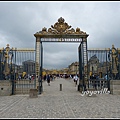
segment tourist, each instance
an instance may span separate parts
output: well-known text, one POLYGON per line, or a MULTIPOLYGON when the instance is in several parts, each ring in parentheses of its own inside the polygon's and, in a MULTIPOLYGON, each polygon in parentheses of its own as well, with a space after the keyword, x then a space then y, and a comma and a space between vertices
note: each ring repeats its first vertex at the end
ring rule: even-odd
POLYGON ((77 73, 73 78, 75 83, 75 87, 76 87, 78 79, 79 79, 77 75, 77 73))
POLYGON ((46 77, 48 85, 49 87, 50 85, 50 77, 49 73, 46 77))

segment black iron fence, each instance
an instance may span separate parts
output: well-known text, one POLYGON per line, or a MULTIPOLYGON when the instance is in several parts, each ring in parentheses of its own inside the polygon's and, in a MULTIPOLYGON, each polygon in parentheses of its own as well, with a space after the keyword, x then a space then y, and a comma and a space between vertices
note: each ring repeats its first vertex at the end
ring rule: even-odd
POLYGON ((88 88, 100 89, 104 88, 108 88, 109 91, 110 89, 110 82, 111 78, 113 80, 120 80, 120 57, 119 50, 114 48, 114 46, 112 46, 112 49, 92 49, 87 51, 88 53, 88 88))
POLYGON ((110 90, 110 80, 102 79, 90 79, 88 80, 89 88, 94 88, 96 90, 100 90, 105 88, 109 88, 107 89, 110 90))
POLYGON ((9 49, 9 46, 5 47, 7 48, 1 50, 0 53, 0 61, 1 59, 0 66, 0 80, 10 80, 12 83, 12 94, 17 94, 17 93, 21 94, 28 93, 30 88, 35 88, 36 86, 36 81, 35 64, 35 50, 33 49, 28 49, 30 48, 24 49, 19 49, 15 48, 9 49), (9 51, 9 50, 11 50, 12 56, 9 51))

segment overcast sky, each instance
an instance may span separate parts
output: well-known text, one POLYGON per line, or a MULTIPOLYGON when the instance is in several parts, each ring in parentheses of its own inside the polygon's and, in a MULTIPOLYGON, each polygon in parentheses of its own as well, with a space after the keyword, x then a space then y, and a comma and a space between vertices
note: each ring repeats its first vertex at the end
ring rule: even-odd
MULTIPOLYGON (((4 2, 0 2, 0 48, 6 47, 6 44, 10 44, 10 47, 25 48, 35 48, 35 43, 36 39, 34 36, 35 33, 41 31, 43 27, 49 28, 57 22, 60 17, 63 17, 66 23, 67 21, 68 25, 70 25, 75 29, 78 27, 83 31, 89 34, 87 41, 88 41, 88 49, 91 48, 111 48, 113 43, 116 48, 120 48, 120 2, 109 1, 105 2, 100 1, 98 2, 87 1, 83 2, 78 1, 66 2, 62 1, 50 2, 47 1, 43 2, 16 2, 8 2, 2 1, 4 2)), ((63 68, 67 67, 73 62, 78 61, 78 49, 79 43, 60 43, 54 42, 56 43, 43 43, 43 67, 49 69, 63 68)))

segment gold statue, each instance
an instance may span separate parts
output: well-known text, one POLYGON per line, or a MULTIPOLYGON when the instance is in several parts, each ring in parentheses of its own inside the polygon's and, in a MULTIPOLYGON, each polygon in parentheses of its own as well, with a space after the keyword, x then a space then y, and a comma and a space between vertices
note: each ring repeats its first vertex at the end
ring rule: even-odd
POLYGON ((11 52, 11 50, 9 46, 9 44, 7 44, 7 46, 3 51, 3 56, 4 70, 3 72, 5 75, 6 76, 10 74, 10 69, 9 65, 12 63, 12 59, 13 55, 11 52))
POLYGON ((112 72, 116 77, 116 75, 118 72, 117 68, 118 64, 118 56, 116 48, 115 49, 114 45, 112 45, 112 72))

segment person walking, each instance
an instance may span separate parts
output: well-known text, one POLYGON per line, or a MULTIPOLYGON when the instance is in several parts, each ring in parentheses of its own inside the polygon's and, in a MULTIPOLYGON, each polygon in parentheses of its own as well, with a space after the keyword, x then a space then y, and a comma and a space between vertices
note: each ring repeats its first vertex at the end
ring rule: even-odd
POLYGON ((43 78, 45 82, 46 78, 46 73, 43 78))
POLYGON ((46 77, 48 85, 49 87, 50 85, 50 77, 49 73, 46 77))
POLYGON ((77 82, 79 78, 78 78, 77 74, 73 77, 75 84, 75 88, 77 86, 77 82))

